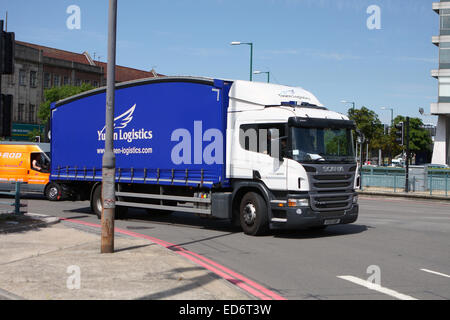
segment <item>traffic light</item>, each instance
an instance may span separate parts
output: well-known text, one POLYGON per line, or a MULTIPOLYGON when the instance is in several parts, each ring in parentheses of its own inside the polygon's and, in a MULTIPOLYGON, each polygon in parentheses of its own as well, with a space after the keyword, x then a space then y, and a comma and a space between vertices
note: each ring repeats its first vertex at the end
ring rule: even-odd
POLYGON ((395 140, 399 145, 403 146, 405 143, 405 137, 404 122, 401 122, 395 125, 395 134, 396 138, 395 140))
POLYGON ((1 98, 1 102, 0 107, 1 105, 0 114, 0 136, 3 137, 11 137, 12 135, 12 108, 13 96, 11 95, 3 95, 2 93, 1 98))
POLYGON ((9 75, 14 73, 14 66, 15 44, 15 34, 12 32, 5 32, 2 30, 0 30, 0 74, 7 74, 9 75))

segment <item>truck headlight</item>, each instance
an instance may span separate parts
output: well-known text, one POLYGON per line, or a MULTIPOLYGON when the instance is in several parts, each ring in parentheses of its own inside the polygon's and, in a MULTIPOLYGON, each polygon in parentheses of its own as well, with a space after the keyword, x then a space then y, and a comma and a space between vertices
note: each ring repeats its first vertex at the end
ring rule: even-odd
POLYGON ((357 204, 358 202, 358 195, 355 195, 353 198, 353 204, 357 204))
POLYGON ((309 207, 309 199, 289 199, 288 202, 288 206, 291 207, 309 207))

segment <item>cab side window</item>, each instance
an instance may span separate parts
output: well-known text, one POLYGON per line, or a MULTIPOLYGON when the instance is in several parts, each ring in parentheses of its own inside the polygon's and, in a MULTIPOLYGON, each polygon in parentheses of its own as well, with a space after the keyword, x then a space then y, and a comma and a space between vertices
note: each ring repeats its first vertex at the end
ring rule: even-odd
POLYGON ((239 138, 241 147, 248 151, 269 155, 273 157, 279 157, 275 154, 279 153, 279 149, 275 150, 271 150, 278 145, 280 148, 280 143, 282 144, 286 142, 285 136, 286 130, 284 124, 248 124, 240 126, 240 133, 239 138))
POLYGON ((35 171, 46 173, 48 173, 48 161, 44 154, 40 153, 31 153, 30 163, 31 167, 32 170, 35 171))

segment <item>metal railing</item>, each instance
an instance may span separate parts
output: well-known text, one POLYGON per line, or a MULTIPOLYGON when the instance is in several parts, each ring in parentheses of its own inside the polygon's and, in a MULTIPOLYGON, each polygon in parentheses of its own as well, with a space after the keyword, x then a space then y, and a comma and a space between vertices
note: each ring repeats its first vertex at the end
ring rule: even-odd
POLYGON ((13 196, 14 196, 14 201, 5 201, 8 199, 4 198, 0 199, 0 205, 6 206, 4 205, 6 205, 9 210, 3 211, 5 210, 0 210, 3 213, 13 213, 17 215, 22 215, 21 208, 25 206, 21 204, 21 186, 22 182, 16 182, 14 191, 8 192, 0 192, 0 195, 13 196), (11 207, 14 207, 14 210, 11 209, 11 207))
MULTIPOLYGON (((398 193, 399 192, 405 192, 406 182, 406 178, 405 169, 401 168, 390 168, 364 167, 361 171, 361 191, 381 191, 398 193)), ((409 177, 409 192, 416 194, 441 196, 450 197, 450 170, 443 170, 431 169, 429 170, 417 170, 419 171, 410 170, 409 177)))

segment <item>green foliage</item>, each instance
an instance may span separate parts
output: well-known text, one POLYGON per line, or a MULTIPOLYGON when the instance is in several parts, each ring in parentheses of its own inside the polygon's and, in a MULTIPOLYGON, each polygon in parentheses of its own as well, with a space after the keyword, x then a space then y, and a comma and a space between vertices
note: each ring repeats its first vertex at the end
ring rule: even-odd
POLYGON ((372 149, 378 148, 381 145, 383 145, 384 127, 379 119, 377 114, 373 111, 365 107, 360 108, 362 109, 349 109, 348 114, 350 119, 356 122, 357 127, 364 135, 366 140, 369 144, 369 148, 372 149))
POLYGON ((34 142, 36 137, 40 135, 41 141, 44 141, 44 134, 41 130, 37 129, 34 129, 30 132, 29 132, 27 136, 30 142, 34 142))
MULTIPOLYGON (((422 120, 418 118, 410 118, 410 149, 412 153, 416 153, 422 151, 431 151, 432 141, 429 133, 426 129, 422 128, 423 124, 422 120)), ((395 143, 395 130, 391 130, 391 134, 390 137, 393 142, 394 147, 393 149, 395 153, 401 153, 402 147, 395 143)), ((399 116, 394 119, 394 125, 398 124, 402 121, 406 123, 406 117, 399 116)))
POLYGON ((348 155, 349 145, 349 141, 346 130, 326 130, 324 138, 325 144, 326 154, 331 155, 340 156, 344 155, 348 155))
MULTIPOLYGON (((364 135, 369 144, 369 149, 374 150, 381 149, 384 154, 390 154, 395 155, 403 153, 403 147, 396 143, 395 129, 391 129, 390 135, 384 135, 384 127, 375 112, 363 106, 361 109, 357 110, 350 109, 348 113, 350 119, 356 122, 358 128, 364 135)), ((410 118, 410 149, 412 154, 422 151, 431 151, 432 141, 428 131, 426 129, 422 128, 423 124, 422 120, 418 118, 410 118)), ((394 119, 394 126, 402 121, 406 121, 406 117, 400 116, 394 119)))
POLYGON ((40 106, 38 112, 38 116, 44 125, 49 122, 50 116, 50 104, 57 101, 68 98, 81 93, 87 91, 94 89, 93 85, 83 83, 81 87, 75 86, 68 86, 56 87, 49 89, 45 90, 44 94, 45 100, 40 106))

